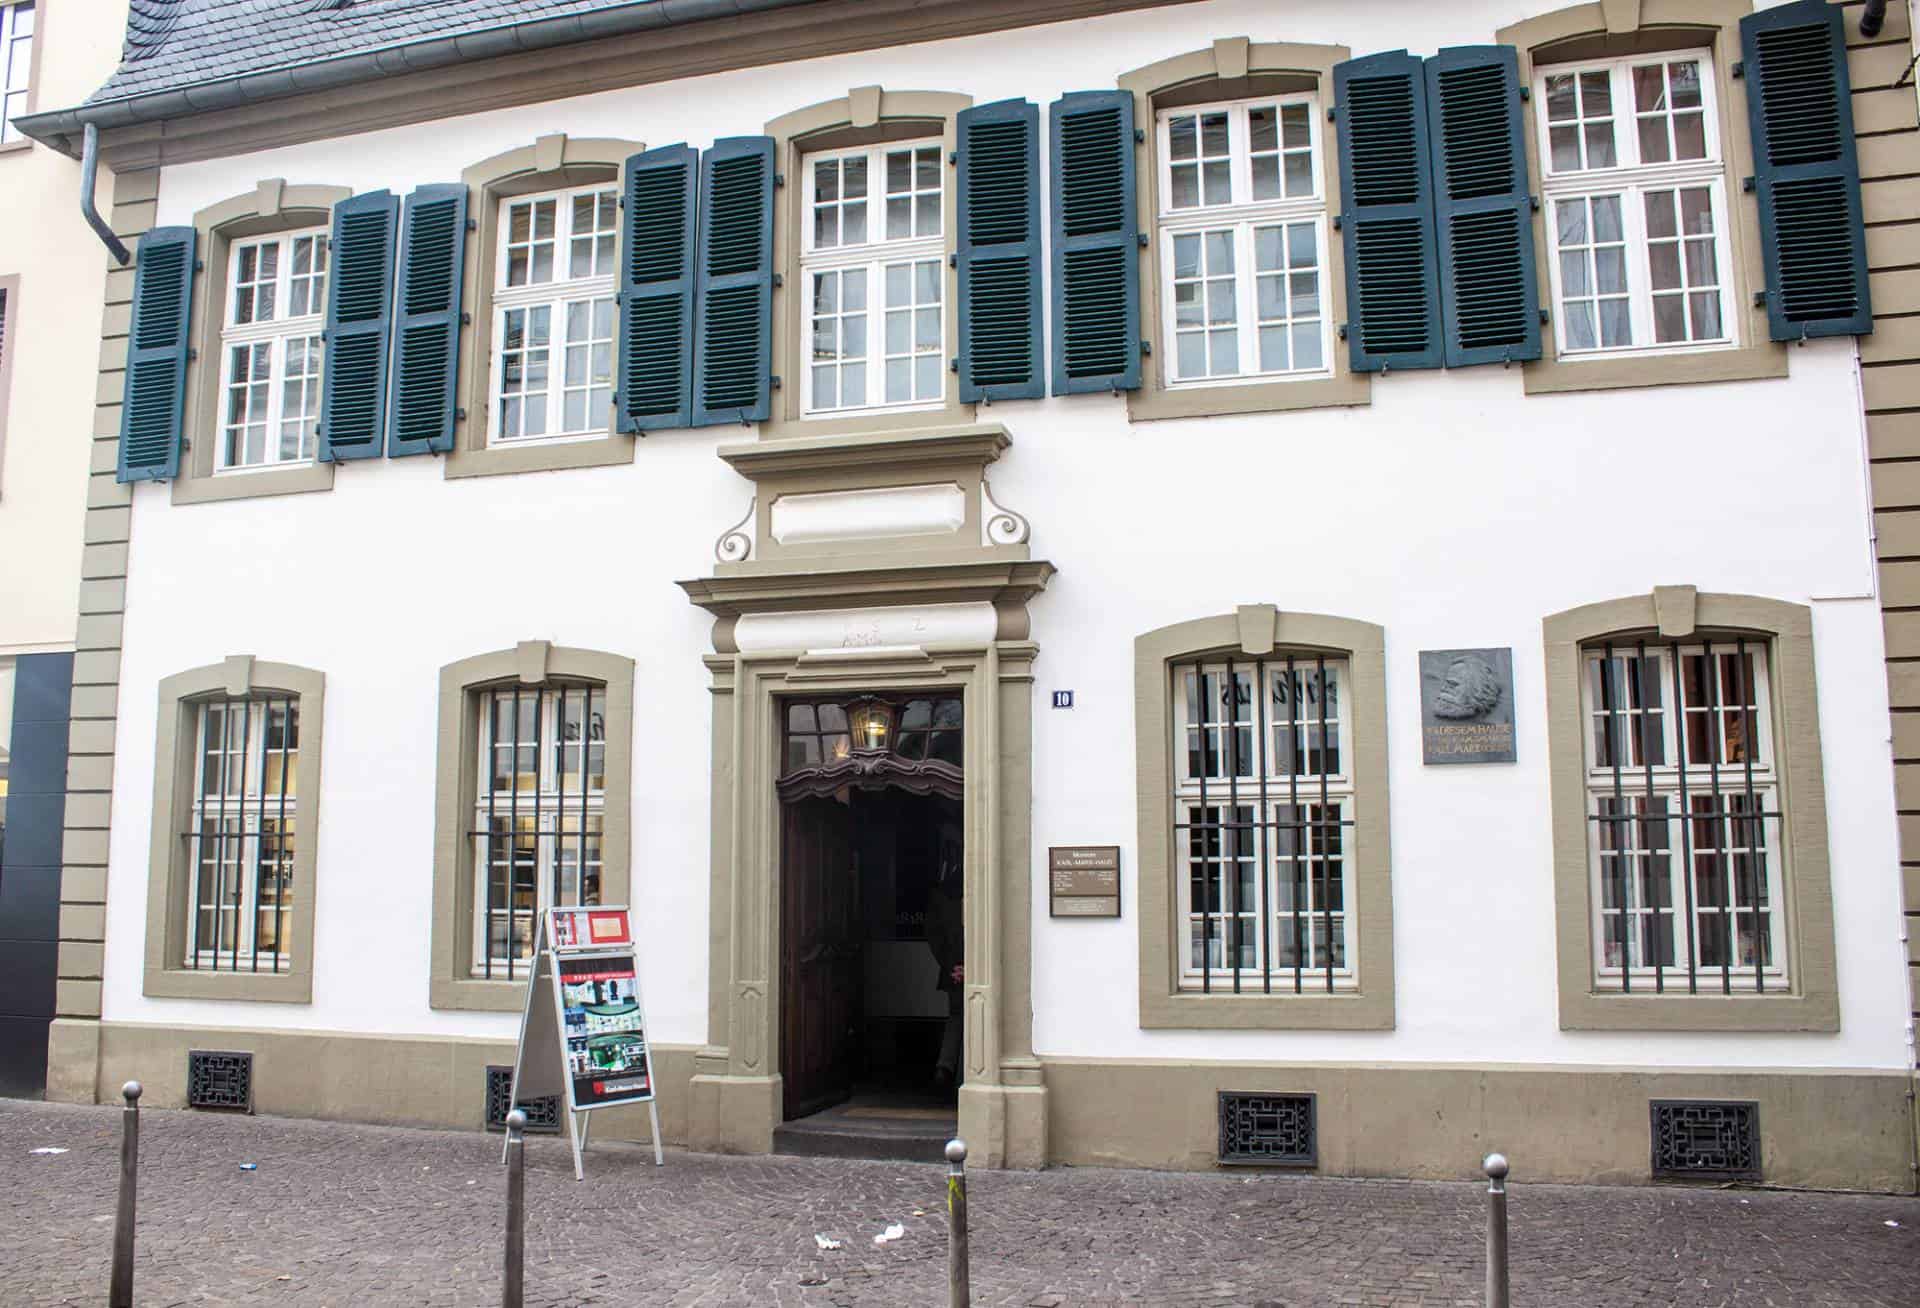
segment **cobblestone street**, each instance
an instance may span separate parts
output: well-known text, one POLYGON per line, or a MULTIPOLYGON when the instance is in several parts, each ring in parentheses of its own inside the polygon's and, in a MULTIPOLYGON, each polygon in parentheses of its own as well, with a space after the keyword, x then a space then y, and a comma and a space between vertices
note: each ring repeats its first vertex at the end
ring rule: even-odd
MULTIPOLYGON (((498 1303, 504 1192, 498 1136, 150 1110, 143 1115, 136 1301, 145 1308, 179 1304, 480 1305, 498 1303)), ((972 1173, 974 1302, 1047 1308, 1098 1303, 1309 1305, 1479 1304, 1484 1187, 1462 1184, 1056 1169, 1038 1174, 972 1173)), ((944 1304, 945 1256, 941 1168, 923 1165, 670 1154, 662 1170, 642 1148, 594 1145, 585 1184, 575 1184, 563 1140, 534 1136, 528 1150, 528 1303, 541 1305, 944 1304), (882 1248, 871 1237, 896 1220, 907 1234, 882 1248), (820 1251, 816 1231, 845 1241, 839 1251, 820 1251)), ((1739 1191, 1528 1186, 1520 1159, 1511 1204, 1514 1302, 1518 1305, 1836 1305, 1908 1308, 1920 1301, 1920 1203, 1909 1199, 1739 1191)), ((101 1304, 108 1280, 120 1111, 0 1100, 0 1188, 10 1305, 101 1304)))

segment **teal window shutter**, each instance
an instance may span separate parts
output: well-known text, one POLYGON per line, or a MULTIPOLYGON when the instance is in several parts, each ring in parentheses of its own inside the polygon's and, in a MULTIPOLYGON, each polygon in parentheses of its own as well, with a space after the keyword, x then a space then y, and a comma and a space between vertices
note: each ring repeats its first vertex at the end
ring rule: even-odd
POLYGON ((1140 386, 1140 312, 1134 97, 1124 90, 1069 93, 1050 105, 1053 305, 1052 394, 1129 390, 1140 386))
POLYGON ((1039 398, 1045 394, 1041 293, 1038 146, 1038 109, 1027 100, 1009 100, 963 110, 957 115, 958 277, 960 340, 958 359, 960 401, 1039 398))
POLYGON ((692 396, 696 187, 699 170, 699 152, 681 143, 631 155, 624 163, 622 192, 621 317, 615 403, 618 431, 642 435, 646 430, 685 427, 692 423, 692 396))
POLYGON ((1423 60, 1399 50, 1346 61, 1334 67, 1335 116, 1341 184, 1341 227, 1345 267, 1348 321, 1342 329, 1348 342, 1350 366, 1355 372, 1441 367, 1444 357, 1435 243, 1423 60))
POLYGON ((453 449, 468 194, 465 185, 442 184, 418 187, 406 197, 399 257, 399 287, 387 453, 393 457, 431 452, 444 453, 453 449))
POLYGON ((143 235, 137 245, 133 307, 124 384, 117 478, 120 482, 170 479, 177 475, 181 448, 186 367, 189 356, 190 296, 195 267, 196 229, 182 226, 152 228, 143 235))
POLYGON ((388 190, 352 196, 334 206, 330 251, 329 297, 325 325, 325 349, 319 456, 323 460, 374 458, 381 456, 393 295, 395 251, 399 203, 388 190))
POLYGON ((1445 48, 1425 61, 1428 118, 1433 140, 1431 159, 1447 366, 1518 362, 1541 357, 1540 320, 1532 216, 1524 143, 1517 53, 1508 45, 1445 48))
POLYGON ((692 426, 766 420, 770 414, 771 367, 770 363, 774 146, 770 136, 721 138, 701 156, 696 285, 697 312, 692 426))
POLYGON ((1740 22, 1753 151, 1770 335, 1775 340, 1872 332, 1872 321, 1857 159, 1841 8, 1821 0, 1800 0, 1743 17, 1740 22))

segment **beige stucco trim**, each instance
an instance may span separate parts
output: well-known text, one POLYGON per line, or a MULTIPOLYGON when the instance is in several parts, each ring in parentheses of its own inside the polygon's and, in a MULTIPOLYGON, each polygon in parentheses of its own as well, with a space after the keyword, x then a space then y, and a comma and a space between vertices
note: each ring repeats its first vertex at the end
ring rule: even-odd
POLYGON ((1146 1029, 1392 1029, 1395 1017, 1384 628, 1348 618, 1280 611, 1269 605, 1247 605, 1235 613, 1173 624, 1136 637, 1134 656, 1138 845, 1139 1024, 1146 1029), (1274 649, 1345 654, 1350 666, 1355 829, 1353 895, 1357 913, 1356 988, 1348 993, 1203 994, 1179 989, 1177 968, 1179 928, 1174 842, 1170 819, 1172 760, 1170 661, 1208 654, 1267 657, 1274 649))
MULTIPOLYGON (((1789 363, 1785 346, 1769 339, 1766 309, 1753 303, 1753 292, 1765 285, 1757 206, 1741 185, 1754 171, 1744 80, 1732 75, 1740 56, 1739 19, 1753 10, 1748 0, 1644 0, 1635 7, 1584 3, 1499 28, 1495 40, 1516 47, 1522 87, 1530 87, 1538 65, 1596 57, 1615 57, 1644 51, 1711 46, 1713 54, 1719 137, 1726 169, 1724 188, 1731 225, 1733 285, 1729 288, 1727 311, 1739 334, 1735 347, 1621 357, 1561 361, 1556 354, 1556 330, 1551 321, 1542 328, 1542 358, 1523 365, 1523 385, 1528 394, 1786 377, 1789 363)), ((1541 204, 1533 219, 1541 302, 1552 314, 1552 250, 1549 233, 1550 205, 1541 204)), ((1544 175, 1537 142, 1537 101, 1530 98, 1522 109, 1529 174, 1537 189, 1544 175)))
POLYGON ((942 363, 946 402, 936 408, 910 412, 889 411, 802 418, 806 338, 799 319, 807 303, 801 270, 805 154, 815 151, 939 136, 942 156, 945 265, 943 279, 946 360, 957 356, 959 347, 958 286, 952 259, 957 249, 957 170, 950 161, 957 148, 956 115, 974 102, 970 95, 932 91, 887 91, 873 86, 850 89, 848 95, 790 112, 767 123, 764 132, 775 140, 776 169, 787 181, 775 191, 774 239, 779 276, 772 294, 772 356, 780 387, 772 393, 772 418, 760 428, 767 438, 804 437, 912 429, 971 422, 977 406, 958 402, 958 377, 942 363))
MULTIPOLYGON (((63 0, 35 0, 34 27, 29 59, 27 92, 23 109, 16 117, 23 117, 38 112, 41 97, 43 54, 47 44, 46 24, 48 10, 56 8, 66 11, 65 18, 72 18, 79 12, 63 0)), ((30 151, 37 142, 23 136, 0 144, 0 156, 30 151)), ((75 39, 64 35, 63 40, 75 39)), ((0 394, 0 403, 5 399, 0 394)))
POLYGON ((1754 596, 1696 593, 1689 613, 1681 588, 1663 588, 1652 594, 1599 602, 1552 615, 1544 620, 1560 1026, 1569 1030, 1745 1031, 1838 1031, 1839 1019, 1824 785, 1810 610, 1805 606, 1754 596), (1704 632, 1760 637, 1771 647, 1772 721, 1787 861, 1782 882, 1791 988, 1782 994, 1597 993, 1595 985, 1580 657, 1582 645, 1603 638, 1654 633, 1685 640, 1696 626, 1704 632))
POLYGON ((1122 75, 1116 84, 1135 97, 1135 124, 1144 138, 1136 148, 1137 202, 1147 240, 1140 259, 1141 330, 1149 349, 1143 353, 1141 386, 1128 395, 1129 417, 1135 421, 1369 404, 1370 377, 1350 371, 1347 352, 1336 336, 1330 343, 1333 375, 1324 379, 1259 381, 1227 386, 1177 387, 1168 385, 1163 363, 1169 356, 1161 336, 1159 211, 1156 111, 1171 96, 1186 97, 1212 82, 1220 100, 1260 94, 1262 78, 1294 76, 1311 81, 1321 94, 1322 186, 1327 199, 1328 231, 1322 273, 1326 319, 1336 325, 1346 320, 1343 244, 1334 226, 1341 209, 1336 153, 1324 113, 1331 105, 1333 67, 1351 56, 1345 46, 1251 42, 1245 37, 1216 40, 1211 47, 1168 58, 1122 75))
POLYGON ((22 320, 20 314, 21 274, 0 275, 0 327, 0 340, 14 344, 16 348, 0 348, 0 491, 4 491, 7 418, 14 358, 17 354, 17 330, 22 320))
POLYGON ((227 300, 230 253, 235 240, 330 224, 333 205, 352 196, 350 187, 325 185, 289 185, 280 179, 263 179, 253 189, 204 208, 194 215, 199 269, 192 288, 190 339, 196 344, 188 362, 183 429, 186 447, 170 491, 173 504, 190 504, 328 490, 334 485, 335 464, 320 460, 298 467, 215 473, 221 411, 222 331, 227 300))
POLYGON ((221 662, 169 676, 159 686, 147 897, 146 943, 142 993, 149 997, 241 999, 298 1003, 311 1003, 317 855, 325 717, 323 673, 237 654, 221 662), (279 973, 229 972, 184 969, 193 868, 184 835, 192 812, 195 757, 194 711, 199 703, 211 698, 253 696, 293 696, 300 714, 291 935, 287 970, 279 973))
MULTIPOLYGON (((579 138, 556 133, 480 161, 463 171, 461 181, 468 189, 471 230, 465 244, 461 335, 454 447, 444 461, 444 476, 451 478, 617 465, 633 461, 635 438, 616 432, 611 409, 607 416, 608 431, 602 436, 504 447, 489 447, 494 279, 502 198, 597 183, 618 183, 624 159, 646 148, 641 142, 618 138, 579 138)), ((624 253, 616 236, 615 267, 624 253)))
POLYGON ((439 686, 429 1003, 435 1009, 520 1012, 525 1001, 525 976, 513 981, 472 977, 472 842, 466 838, 474 803, 479 742, 474 692, 497 685, 537 686, 551 680, 594 682, 605 688, 606 750, 602 831, 602 903, 629 903, 634 669, 633 659, 610 653, 564 647, 537 640, 448 664, 441 669, 439 686))

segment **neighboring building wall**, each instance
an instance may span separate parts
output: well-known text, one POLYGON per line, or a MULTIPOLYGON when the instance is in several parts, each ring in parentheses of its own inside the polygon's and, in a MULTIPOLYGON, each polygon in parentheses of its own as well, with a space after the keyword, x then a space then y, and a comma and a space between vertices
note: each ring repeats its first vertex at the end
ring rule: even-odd
MULTIPOLYGON (((1205 1166, 1215 1089, 1319 1091, 1325 1166, 1340 1171, 1460 1174, 1487 1145, 1523 1140, 1541 1175, 1644 1178, 1647 1096, 1760 1099, 1776 1178, 1891 1188, 1908 1184, 1904 963, 1888 922, 1900 915, 1881 668, 1899 629, 1876 622, 1854 345, 1831 338, 1789 351, 1789 378, 1530 396, 1516 367, 1392 374, 1374 379, 1368 405, 1130 424, 1124 396, 998 403, 976 416, 1005 425, 1014 443, 993 471, 995 497, 1032 520, 1034 551, 1061 571, 1031 607, 1038 658, 1032 745, 1032 848, 1116 842, 1124 850, 1120 921, 1051 920, 1036 871, 1031 970, 1034 1047, 1047 1070, 1051 1158, 1205 1166), (1670 583, 1783 599, 1812 609, 1840 1013, 1837 1032, 1563 1030, 1558 1009, 1543 617, 1670 583), (1133 721, 1135 637, 1253 603, 1374 623, 1385 631, 1395 988, 1391 1030, 1143 1030, 1138 1009, 1138 802, 1133 721), (1516 765, 1436 769, 1420 764, 1419 650, 1511 645, 1518 713, 1516 765), (1051 688, 1077 692, 1071 713, 1044 709, 1051 688)), ((449 481, 434 458, 341 465, 328 492, 190 505, 112 485, 110 435, 97 440, 86 571, 108 636, 76 665, 76 703, 125 704, 116 740, 75 750, 64 899, 77 908, 106 887, 105 786, 114 800, 106 952, 62 951, 59 1091, 86 1101, 133 1073, 176 1102, 185 1047, 256 1049, 265 1109, 476 1122, 480 1064, 507 1060, 513 1017, 430 1006, 438 673, 455 661, 537 640, 635 659, 631 889, 670 1137, 695 1136, 682 1088, 709 1030, 709 739, 708 616, 684 603, 673 582, 713 573, 712 538, 742 514, 749 490, 713 453, 751 433, 727 428, 648 436, 621 466, 449 481), (327 678, 327 760, 315 896, 310 1004, 152 997, 143 986, 158 697, 164 679, 239 654, 313 668, 327 678)), ((121 177, 116 229, 179 223, 266 180, 403 192, 550 133, 704 144, 867 85, 1049 101, 1225 37, 1424 50, 1491 39, 1515 4, 1381 7, 1215 2, 783 65, 486 113, 121 177)), ((97 434, 117 431, 129 273, 109 277, 97 434)), ((1910 217, 1909 181, 1869 183, 1868 222, 1910 217)), ((1853 57, 1857 92, 1889 57, 1876 46, 1853 57)))
MULTIPOLYGON (((38 1095, 46 1060, 47 1024, 54 1012, 56 949, 70 968, 99 953, 103 894, 94 894, 63 916, 58 910, 68 726, 68 691, 74 660, 89 449, 101 289, 109 260, 99 241, 78 217, 79 163, 43 145, 12 136, 0 149, 0 287, 5 293, 4 355, 0 357, 0 561, 0 661, 14 680, 11 759, 0 773, 0 812, 5 814, 6 845, 0 870, 0 1002, 0 1093, 38 1095)), ((36 0, 29 103, 39 109, 78 102, 117 66, 125 0, 36 0)), ((111 739, 111 708, 95 705, 94 720, 74 724, 83 744, 111 739)), ((101 170, 102 203, 111 198, 113 175, 101 170)), ((0 715, 0 742, 8 739, 9 723, 0 715)))

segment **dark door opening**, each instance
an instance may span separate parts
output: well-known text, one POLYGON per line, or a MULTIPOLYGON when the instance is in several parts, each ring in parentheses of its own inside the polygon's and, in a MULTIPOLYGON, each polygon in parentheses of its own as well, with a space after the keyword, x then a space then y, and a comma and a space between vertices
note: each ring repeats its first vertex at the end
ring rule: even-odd
POLYGON ((783 805, 782 924, 782 1061, 785 1118, 792 1120, 844 1104, 843 1117, 951 1114, 961 1065, 962 921, 962 806, 957 798, 848 784, 832 795, 791 799, 783 805))

